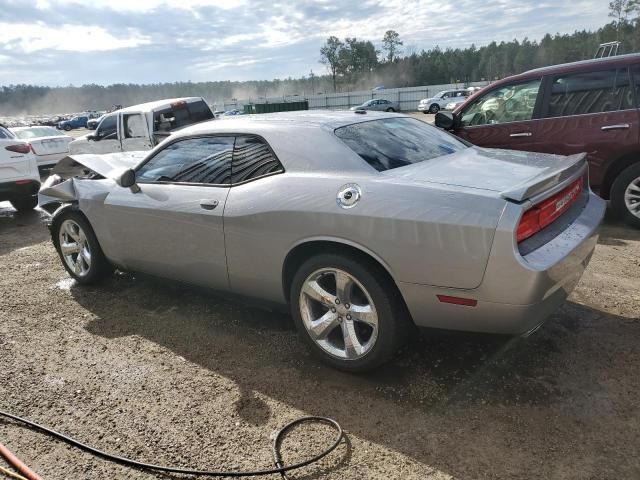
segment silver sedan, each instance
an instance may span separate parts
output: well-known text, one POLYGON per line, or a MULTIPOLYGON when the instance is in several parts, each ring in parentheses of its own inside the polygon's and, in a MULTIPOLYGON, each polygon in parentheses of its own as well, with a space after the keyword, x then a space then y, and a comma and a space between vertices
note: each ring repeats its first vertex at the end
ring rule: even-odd
POLYGON ((358 106, 351 107, 350 110, 354 111, 356 110, 373 111, 396 112, 400 112, 400 106, 398 102, 391 101, 386 99, 372 99, 365 102, 358 106))
POLYGON ((477 148, 414 118, 389 113, 319 112, 288 112, 201 123, 174 134, 150 152, 133 152, 103 155, 75 155, 62 160, 40 190, 40 204, 49 214, 53 241, 67 272, 81 284, 94 283, 108 276, 116 269, 136 271, 287 305, 303 339, 324 361, 343 370, 364 371, 386 362, 403 345, 414 326, 514 334, 522 334, 538 327, 565 299, 579 281, 597 242, 597 228, 604 214, 604 202, 589 191, 585 155, 567 157, 477 148))

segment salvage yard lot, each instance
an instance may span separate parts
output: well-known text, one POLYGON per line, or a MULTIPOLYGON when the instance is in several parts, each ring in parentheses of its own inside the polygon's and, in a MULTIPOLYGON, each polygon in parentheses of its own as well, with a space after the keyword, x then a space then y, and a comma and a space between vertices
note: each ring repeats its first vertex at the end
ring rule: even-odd
MULTIPOLYGON (((299 415, 327 415, 341 422, 349 440, 323 462, 293 474, 293 478, 372 479, 520 478, 571 479, 640 478, 640 318, 640 233, 607 220, 591 264, 571 299, 535 334, 527 339, 428 331, 389 366, 369 375, 353 376, 317 364, 297 338, 289 316, 237 303, 180 285, 118 273, 99 287, 79 287, 70 281, 54 251, 38 212, 18 216, 5 202, 0 207, 0 408, 28 417, 110 451, 155 463, 227 469, 270 466, 270 433, 299 415)), ((83 479, 168 478, 107 463, 7 421, 0 420, 1 440, 46 479, 83 479)), ((319 427, 311 438, 301 429, 285 445, 285 460, 291 461, 319 450, 332 433, 319 427)))

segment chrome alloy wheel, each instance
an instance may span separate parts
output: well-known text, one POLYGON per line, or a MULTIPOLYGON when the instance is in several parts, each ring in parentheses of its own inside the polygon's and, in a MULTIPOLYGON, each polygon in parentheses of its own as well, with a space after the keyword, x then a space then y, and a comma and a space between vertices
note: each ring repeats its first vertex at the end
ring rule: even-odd
POLYGON ((61 252, 65 262, 71 271, 76 275, 81 277, 87 275, 91 267, 91 250, 85 233, 78 223, 70 219, 62 221, 59 231, 59 244, 61 252))
POLYGON ((325 352, 340 359, 355 360, 362 358, 374 347, 378 334, 378 315, 370 294, 357 279, 345 271, 333 268, 324 268, 314 272, 306 278, 300 293, 299 304, 301 316, 306 330, 314 342, 325 352))
POLYGON ((629 183, 625 191, 624 196, 624 200, 626 208, 636 217, 640 218, 640 176, 629 183))

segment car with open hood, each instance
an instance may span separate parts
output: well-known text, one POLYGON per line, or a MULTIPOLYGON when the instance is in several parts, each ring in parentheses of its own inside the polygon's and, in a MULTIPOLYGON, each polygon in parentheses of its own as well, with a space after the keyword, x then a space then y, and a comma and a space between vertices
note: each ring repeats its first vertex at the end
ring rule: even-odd
POLYGON ((327 363, 344 370, 363 371, 384 363, 401 347, 414 326, 523 335, 538 327, 565 299, 578 282, 595 248, 605 203, 589 190, 586 155, 560 156, 478 148, 415 118, 393 113, 316 111, 242 116, 232 120, 204 122, 177 132, 149 152, 130 152, 101 155, 71 155, 59 163, 40 191, 40 206, 49 213, 53 241, 64 267, 79 284, 93 283, 108 276, 115 268, 153 275, 288 306, 304 342, 327 363))

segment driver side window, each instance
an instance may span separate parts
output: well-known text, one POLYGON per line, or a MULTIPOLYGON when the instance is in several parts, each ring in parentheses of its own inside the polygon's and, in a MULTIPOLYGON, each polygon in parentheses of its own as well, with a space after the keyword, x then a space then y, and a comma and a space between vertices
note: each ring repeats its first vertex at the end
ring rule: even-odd
POLYGON ((136 178, 140 183, 151 182, 191 183, 203 184, 224 185, 230 184, 232 154, 234 146, 234 137, 218 136, 210 136, 180 140, 168 145, 154 156, 137 171, 136 178))
POLYGON ((461 125, 464 127, 532 120, 532 118, 541 83, 540 78, 529 82, 509 85, 492 90, 477 100, 462 113, 461 125))

